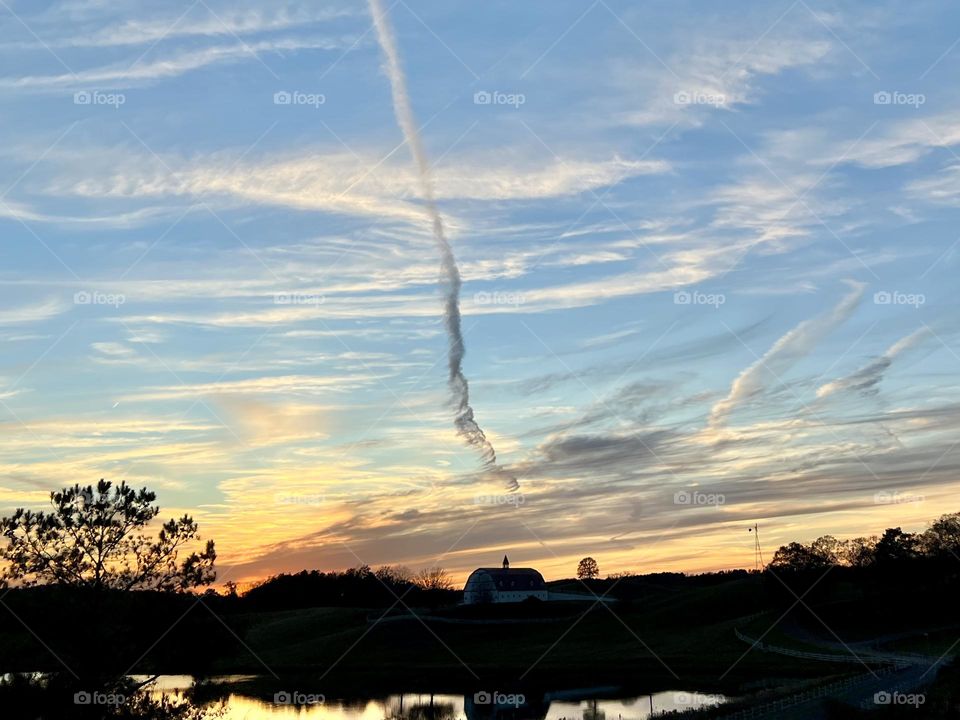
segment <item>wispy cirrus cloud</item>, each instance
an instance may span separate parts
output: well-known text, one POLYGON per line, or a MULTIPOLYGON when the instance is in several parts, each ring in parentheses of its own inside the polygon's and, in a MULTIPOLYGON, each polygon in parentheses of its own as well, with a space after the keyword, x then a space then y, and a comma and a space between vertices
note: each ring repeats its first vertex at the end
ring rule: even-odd
POLYGON ((955 206, 960 204, 960 164, 950 164, 930 176, 916 179, 909 182, 905 188, 911 198, 924 202, 947 206, 955 206))
POLYGON ((53 46, 88 47, 109 47, 137 45, 195 37, 244 36, 286 30, 355 15, 356 11, 348 7, 313 8, 284 3, 279 3, 268 8, 252 6, 218 7, 215 13, 202 5, 195 6, 190 13, 147 18, 128 18, 116 21, 105 19, 104 24, 93 32, 55 39, 50 42, 53 46))
POLYGON ((0 77, 0 87, 12 90, 60 92, 63 88, 78 89, 107 85, 115 90, 140 86, 157 81, 176 77, 208 66, 244 60, 257 60, 258 53, 310 50, 334 50, 349 47, 350 39, 321 38, 282 39, 210 46, 196 50, 186 50, 173 53, 161 58, 152 58, 139 61, 125 62, 50 75, 27 75, 16 77, 0 77))
POLYGON ((32 323, 39 323, 67 312, 69 307, 62 299, 54 297, 32 304, 0 310, 0 326, 5 325, 32 323))
POLYGON ((723 425, 737 408, 761 397, 770 385, 782 383, 782 375, 802 357, 812 352, 820 341, 846 321, 856 309, 862 297, 865 287, 863 283, 851 282, 852 291, 828 312, 800 323, 776 341, 773 346, 747 368, 733 381, 728 395, 713 406, 709 416, 709 426, 715 428, 723 425))
POLYGON ((143 388, 143 392, 136 392, 123 397, 124 401, 152 401, 202 397, 206 396, 247 395, 280 395, 285 393, 307 395, 344 393, 359 386, 376 381, 376 376, 368 373, 355 373, 348 375, 327 376, 303 375, 266 376, 246 379, 143 388))
MULTIPOLYGON (((49 193, 95 198, 144 198, 186 195, 200 198, 222 196, 269 205, 422 222, 423 210, 408 198, 420 198, 416 175, 404 163, 381 161, 388 153, 365 152, 363 156, 315 148, 281 159, 265 158, 259 162, 245 162, 239 165, 229 158, 218 162, 201 159, 189 162, 167 157, 161 167, 154 157, 131 160, 128 153, 117 157, 121 167, 105 165, 83 178, 55 178, 46 189, 49 193)), ((490 201, 527 200, 566 197, 616 184, 630 178, 669 172, 669 164, 658 160, 601 159, 593 160, 571 158, 544 162, 512 160, 509 164, 475 156, 450 157, 436 170, 438 199, 490 201)))
POLYGON ((926 327, 921 327, 893 344, 880 356, 851 374, 824 384, 817 389, 816 394, 818 398, 824 398, 842 392, 851 392, 866 395, 877 394, 878 386, 886 372, 897 358, 919 345, 932 332, 926 327))
POLYGON ((241 578, 357 564, 344 542, 370 563, 430 564, 456 541, 443 564, 459 578, 509 545, 550 577, 568 576, 587 546, 605 570, 713 570, 753 562, 746 524, 763 523, 768 543, 876 532, 888 523, 913 530, 955 502, 960 449, 952 446, 960 426, 953 350, 957 340, 949 262, 956 239, 949 206, 958 203, 955 99, 945 81, 960 63, 956 49, 942 57, 927 88, 911 85, 955 39, 956 11, 919 6, 906 22, 892 10, 841 11, 745 2, 735 20, 700 3, 582 5, 578 0, 558 0, 549 7, 498 0, 453 13, 439 4, 397 5, 398 32, 408 52, 410 91, 428 122, 421 130, 437 161, 438 191, 461 264, 468 366, 484 416, 496 417, 496 442, 515 471, 529 476, 522 511, 553 557, 507 509, 475 502, 488 491, 447 425, 436 267, 423 221, 422 201, 394 125, 367 14, 357 5, 208 0, 193 7, 132 0, 53 0, 12 6, 43 39, 42 45, 12 16, 0 17, 0 45, 7 85, 1 164, 13 185, 0 211, 10 242, 0 247, 4 329, 0 376, 26 380, 2 395, 12 414, 0 418, 0 504, 41 504, 58 485, 104 476, 158 489, 164 511, 193 513, 241 578), (869 275, 883 287, 924 292, 930 301, 915 311, 859 306, 837 284, 869 275), (878 321, 869 332, 878 353, 815 380, 808 371, 840 365, 841 332, 863 318, 878 321), (873 66, 885 87, 929 92, 924 107, 875 106, 876 81, 863 63, 873 66), (123 107, 73 106, 70 91, 129 87, 123 107), (723 507, 681 507, 673 493, 694 488, 727 496, 723 507), (927 505, 880 506, 876 491, 910 489, 927 495, 927 505), (725 295, 722 307, 679 305, 671 295, 680 288, 725 295), (326 92, 323 105, 276 107, 275 91, 326 92), (126 296, 121 306, 70 306, 77 290, 126 296), (477 90, 524 95, 515 105, 470 100, 477 90), (904 316, 937 328, 942 343, 907 333, 904 316), (53 263, 31 230, 83 280, 53 263), (900 377, 914 353, 923 364, 900 377), (531 73, 517 75, 548 49, 531 73))
POLYGON ((882 123, 880 117, 873 117, 854 126, 855 134, 844 134, 833 128, 823 126, 783 129, 767 132, 764 145, 772 157, 793 164, 801 163, 809 167, 826 167, 834 165, 855 165, 874 170, 910 165, 917 162, 939 148, 947 148, 960 144, 960 110, 951 110, 934 114, 925 114, 920 117, 898 117, 882 123))
POLYGON ((618 63, 621 81, 634 80, 634 87, 624 87, 627 98, 634 94, 637 79, 650 90, 643 95, 641 108, 624 112, 618 118, 624 122, 637 125, 680 123, 687 125, 701 125, 709 113, 728 111, 760 101, 762 80, 792 69, 812 66, 823 61, 832 49, 832 43, 825 39, 812 38, 808 32, 804 37, 767 37, 743 39, 735 38, 700 38, 685 46, 685 50, 664 58, 665 72, 659 66, 651 77, 649 70, 639 71, 628 63, 618 63))
POLYGON ((190 39, 241 37, 280 33, 358 15, 357 9, 347 5, 327 5, 323 8, 309 7, 284 0, 273 3, 268 7, 244 0, 234 3, 211 1, 174 7, 117 0, 113 3, 82 3, 63 1, 51 3, 45 8, 17 8, 19 16, 39 35, 37 39, 21 39, 21 35, 0 44, 0 48, 39 50, 58 48, 104 49, 143 45, 167 45, 190 39))

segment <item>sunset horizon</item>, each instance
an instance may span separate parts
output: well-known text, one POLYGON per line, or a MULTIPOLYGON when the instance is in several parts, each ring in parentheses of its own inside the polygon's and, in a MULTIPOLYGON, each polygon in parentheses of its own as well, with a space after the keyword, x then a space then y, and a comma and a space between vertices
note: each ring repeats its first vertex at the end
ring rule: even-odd
POLYGON ((904 2, 654 3, 601 0, 466 3, 429 0, 0 0, 0 81, 6 142, 0 160, 0 578, 0 710, 16 719, 177 720, 310 717, 316 720, 699 720, 954 717, 960 708, 960 381, 960 324, 956 278, 960 253, 960 95, 949 79, 960 64, 957 7, 904 2))
POLYGON ((798 4, 783 19, 757 9, 745 29, 721 22, 700 40, 681 12, 641 43, 646 11, 598 4, 546 24, 532 12, 513 8, 508 32, 497 35, 480 9, 473 19, 399 4, 379 29, 365 6, 241 13, 193 5, 181 19, 116 18, 83 3, 74 11, 86 37, 43 10, 27 21, 45 40, 28 39, 4 80, 17 145, 4 157, 10 179, 1 207, 8 234, 0 325, 6 346, 2 510, 42 506, 53 489, 103 478, 157 491, 165 514, 189 513, 218 544, 223 579, 251 583, 281 572, 372 565, 444 566, 460 580, 485 557, 509 550, 559 578, 588 553, 608 572, 707 571, 753 566, 753 524, 768 554, 791 540, 869 535, 897 525, 918 531, 956 498, 957 330, 952 299, 954 131, 944 90, 932 86, 951 63, 907 43, 902 64, 880 57, 875 75, 821 15, 798 4), (609 70, 597 84, 578 70, 587 37, 605 39, 591 60, 609 70), (449 268, 436 243, 451 247, 449 268), (466 353, 448 368, 455 346, 466 353))

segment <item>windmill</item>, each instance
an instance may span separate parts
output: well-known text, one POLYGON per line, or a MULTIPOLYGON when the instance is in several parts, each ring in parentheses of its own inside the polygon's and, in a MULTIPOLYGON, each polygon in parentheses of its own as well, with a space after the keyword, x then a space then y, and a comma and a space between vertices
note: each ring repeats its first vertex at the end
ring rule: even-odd
POLYGON ((759 572, 764 569, 764 564, 759 537, 759 531, 758 524, 755 523, 754 527, 748 528, 748 532, 753 533, 755 541, 755 570, 759 572))

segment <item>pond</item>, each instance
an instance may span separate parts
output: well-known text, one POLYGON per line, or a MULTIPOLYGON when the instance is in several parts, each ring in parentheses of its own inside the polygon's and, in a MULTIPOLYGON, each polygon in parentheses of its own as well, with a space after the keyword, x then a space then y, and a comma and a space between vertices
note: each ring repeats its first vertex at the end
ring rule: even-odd
MULTIPOLYGON (((593 688, 547 692, 537 691, 535 698, 520 691, 481 690, 466 694, 444 694, 414 693, 384 695, 375 697, 342 699, 325 696, 309 688, 288 687, 263 697, 246 694, 241 683, 254 677, 231 676, 213 679, 223 691, 217 695, 225 699, 225 720, 253 720, 259 718, 301 720, 488 720, 641 720, 669 710, 683 710, 725 703, 728 698, 719 694, 707 694, 691 690, 666 690, 646 695, 620 697, 615 688, 593 688)), ((193 684, 191 676, 161 676, 149 687, 153 696, 166 695, 179 698, 193 684)))

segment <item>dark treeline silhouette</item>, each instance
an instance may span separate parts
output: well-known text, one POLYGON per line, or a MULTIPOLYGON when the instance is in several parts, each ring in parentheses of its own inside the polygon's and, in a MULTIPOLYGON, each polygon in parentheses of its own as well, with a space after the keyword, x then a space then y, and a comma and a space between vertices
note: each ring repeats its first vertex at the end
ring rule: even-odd
POLYGON ((103 591, 95 593, 87 588, 48 586, 11 589, 2 599, 7 608, 0 616, 0 667, 5 671, 65 671, 77 673, 79 680, 93 683, 127 673, 171 672, 206 675, 224 653, 244 658, 247 654, 230 631, 213 614, 223 617, 229 610, 229 603, 221 596, 212 592, 201 595, 150 591, 103 591))
POLYGON ((882 535, 841 540, 827 534, 807 544, 793 542, 779 548, 763 575, 768 604, 791 607, 798 596, 805 593, 804 604, 815 607, 819 618, 816 623, 826 622, 864 633, 891 633, 913 627, 956 623, 956 609, 960 603, 960 512, 940 516, 925 532, 909 533, 898 527, 886 529, 882 535))
POLYGON ((771 570, 788 571, 822 570, 829 567, 870 568, 877 570, 904 570, 911 566, 928 566, 932 562, 946 563, 950 560, 960 569, 960 512, 943 515, 931 524, 930 528, 921 533, 905 533, 899 527, 887 529, 882 536, 859 537, 847 540, 840 540, 830 535, 822 536, 808 544, 793 542, 778 549, 769 566, 771 570))
MULTIPOLYGON (((429 607, 452 606, 459 604, 463 598, 462 589, 448 584, 444 587, 425 586, 421 579, 400 568, 382 567, 375 571, 366 565, 342 571, 303 570, 297 573, 279 574, 261 582, 237 596, 228 595, 222 599, 222 607, 227 611, 246 612, 288 610, 317 607, 379 608, 392 606, 429 607)), ((606 596, 622 601, 640 600, 654 592, 671 592, 694 588, 705 588, 749 575, 745 569, 693 575, 674 572, 653 573, 644 575, 618 574, 606 578, 557 580, 547 583, 552 591, 583 594, 585 600, 595 600, 594 596, 606 596)))
POLYGON ((452 589, 450 582, 444 579, 437 570, 413 574, 403 568, 383 567, 374 571, 366 565, 339 572, 302 571, 294 574, 280 574, 258 584, 243 594, 236 603, 237 608, 247 611, 276 610, 326 606, 335 607, 378 608, 396 605, 434 606, 457 603, 461 598, 462 592, 452 589))

